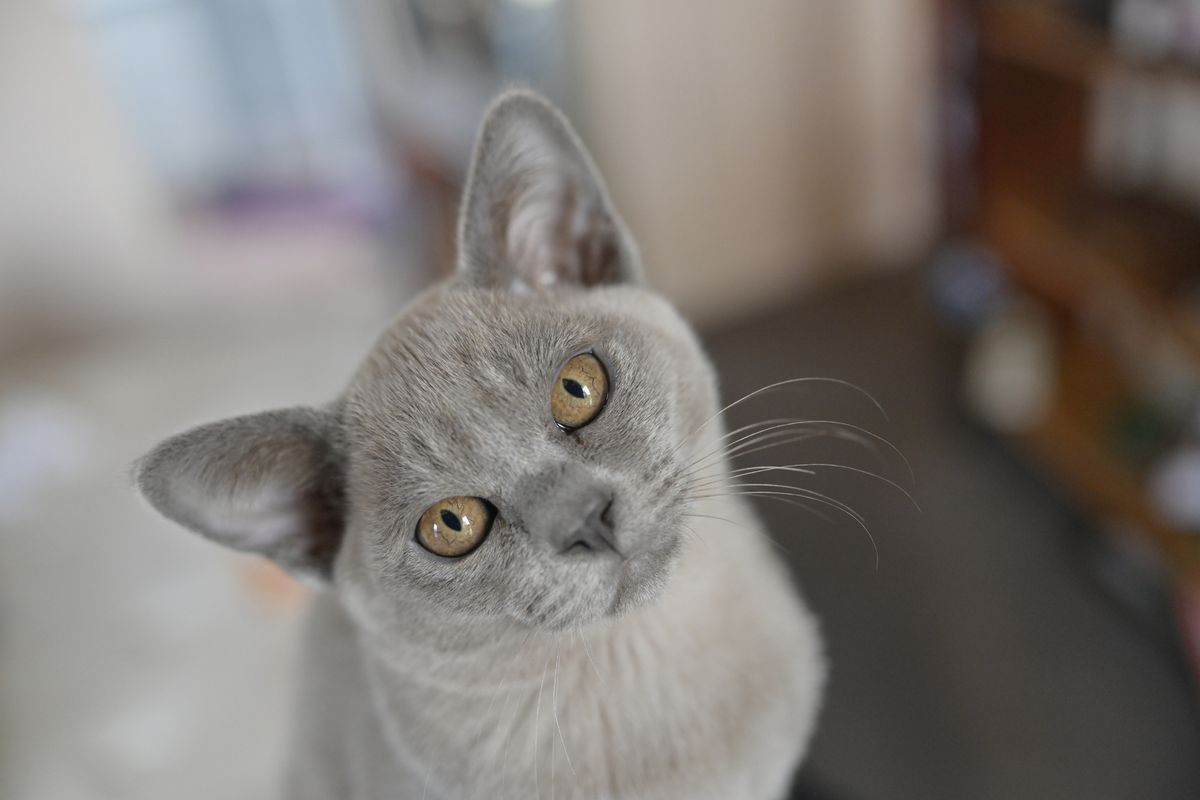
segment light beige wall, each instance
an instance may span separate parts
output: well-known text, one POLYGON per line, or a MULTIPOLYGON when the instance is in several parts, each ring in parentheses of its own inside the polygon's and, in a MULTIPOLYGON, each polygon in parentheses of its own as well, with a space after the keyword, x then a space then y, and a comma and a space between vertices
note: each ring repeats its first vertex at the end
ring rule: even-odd
POLYGON ((911 259, 930 235, 934 213, 934 187, 927 136, 932 87, 932 19, 927 0, 746 0, 734 3, 717 0, 609 0, 579 3, 572 9, 580 73, 579 112, 617 201, 641 241, 652 280, 695 316, 712 318, 738 313, 828 274, 832 265, 866 261, 896 263, 911 259))
POLYGON ((162 198, 122 123, 113 99, 89 49, 78 5, 54 0, 23 0, 0 3, 0 177, 0 337, 17 335, 16 330, 55 324, 49 316, 79 316, 104 304, 125 308, 160 270, 156 259, 169 226, 162 198))

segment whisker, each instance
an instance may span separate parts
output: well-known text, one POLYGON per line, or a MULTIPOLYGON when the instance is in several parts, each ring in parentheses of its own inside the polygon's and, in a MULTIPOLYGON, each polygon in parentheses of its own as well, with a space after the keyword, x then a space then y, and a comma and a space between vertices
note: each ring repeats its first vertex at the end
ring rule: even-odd
POLYGON ((771 447, 798 442, 820 437, 842 438, 869 449, 879 460, 883 467, 890 466, 878 449, 875 442, 882 443, 895 453, 905 465, 911 480, 915 483, 915 477, 911 466, 902 452, 891 442, 878 434, 852 424, 833 420, 815 420, 796 419, 783 422, 744 436, 725 447, 715 450, 695 459, 684 467, 683 478, 717 465, 711 460, 719 456, 731 457, 739 454, 744 456, 771 447), (813 430, 796 430, 799 426, 824 426, 813 430))
MULTIPOLYGON (((915 482, 915 474, 908 459, 898 447, 887 438, 854 424, 835 420, 796 420, 788 423, 782 423, 755 434, 763 439, 750 438, 730 446, 727 455, 731 457, 738 454, 745 455, 758 451, 755 447, 770 438, 775 438, 775 432, 779 430, 781 438, 784 431, 798 427, 819 425, 828 426, 816 433, 804 431, 794 432, 800 435, 799 441, 819 435, 844 436, 849 431, 884 445, 900 459, 904 465, 911 481, 915 482)), ((775 446, 788 442, 773 442, 768 446, 775 446)))
MULTIPOLYGON (((880 564, 879 548, 864 516, 846 503, 815 490, 790 484, 749 481, 744 479, 772 472, 786 472, 814 476, 821 470, 834 469, 857 473, 883 482, 900 492, 920 511, 920 506, 909 489, 883 474, 851 465, 819 462, 778 465, 752 465, 730 469, 729 464, 732 460, 770 449, 822 437, 845 439, 867 448, 880 463, 883 472, 890 472, 894 465, 881 448, 891 451, 903 464, 910 483, 916 485, 915 471, 905 454, 889 439, 864 427, 841 420, 779 418, 748 423, 721 434, 712 446, 676 470, 670 480, 676 497, 689 509, 680 516, 721 521, 739 527, 747 527, 726 517, 690 511, 690 506, 697 501, 727 497, 764 497, 801 508, 829 522, 830 518, 807 504, 815 503, 828 507, 850 518, 866 533, 874 552, 876 571, 880 564)), ((707 418, 670 450, 671 455, 695 441, 698 434, 727 412, 757 396, 776 389, 807 383, 832 383, 851 389, 867 398, 886 421, 890 421, 886 411, 874 396, 855 384, 837 378, 803 377, 783 380, 758 388, 729 403, 707 418)), ((684 532, 703 539, 684 523, 684 532)), ((786 548, 764 533, 773 544, 786 552, 786 548)))
POLYGON ((879 569, 880 557, 877 543, 864 518, 848 506, 841 502, 817 492, 796 487, 787 487, 792 491, 788 493, 777 491, 741 491, 706 495, 702 495, 693 499, 703 499, 727 496, 760 496, 772 499, 783 501, 789 498, 800 497, 830 506, 840 511, 855 521, 866 533, 872 545, 875 557, 875 570, 879 569))
POLYGON ((769 391, 787 386, 810 382, 832 383, 852 389, 867 398, 878 410, 886 421, 890 421, 886 412, 878 401, 870 393, 858 386, 842 379, 823 377, 799 377, 779 381, 757 389, 730 403, 702 422, 692 434, 693 436, 714 420, 729 410, 752 398, 769 391))
POLYGON ((549 661, 548 658, 540 681, 537 699, 535 715, 535 723, 533 727, 533 769, 535 781, 535 798, 540 798, 540 783, 538 767, 538 760, 540 724, 540 709, 546 674, 548 673, 549 661))
POLYGON ((909 491, 891 479, 873 472, 849 465, 811 462, 799 464, 762 466, 741 468, 732 471, 731 476, 737 478, 741 478, 772 471, 782 471, 800 473, 810 475, 816 475, 816 469, 824 468, 848 471, 867 476, 887 484, 905 496, 917 510, 921 511, 920 505, 909 491))
MULTIPOLYGON (((518 721, 520 706, 520 702, 514 707, 514 711, 510 725, 510 735, 504 737, 504 743, 502 755, 502 762, 506 770, 507 768, 511 744, 516 737, 514 735, 518 721)), ((496 720, 503 719, 508 706, 517 688, 517 683, 514 681, 506 695, 505 701, 496 720)), ((533 632, 529 631, 518 647, 517 656, 518 660, 525 655, 530 638, 533 632)))
POLYGON ((726 441, 732 437, 743 434, 755 428, 761 428, 780 423, 794 421, 800 418, 790 417, 784 418, 775 418, 753 422, 743 425, 724 434, 717 438, 717 447, 709 451, 710 453, 723 452, 727 445, 726 441))
POLYGON ((694 541, 708 549, 709 543, 700 536, 691 526, 686 523, 680 522, 683 531, 690 541, 694 541))
POLYGON ((815 499, 820 498, 824 501, 835 504, 857 521, 865 522, 865 517, 844 503, 814 490, 787 484, 769 483, 735 483, 731 488, 738 491, 720 492, 715 492, 696 496, 697 499, 710 499, 716 497, 746 495, 755 493, 741 490, 751 489, 778 490, 788 496, 803 496, 815 499), (803 493, 799 495, 791 493, 803 493))
POLYGON ((606 692, 608 691, 606 682, 598 670, 591 654, 589 646, 586 637, 581 629, 577 629, 576 632, 583 644, 585 654, 591 666, 594 673, 606 692))
MULTIPOLYGON (((829 523, 833 522, 832 518, 802 501, 792 498, 791 499, 780 497, 774 498, 788 504, 806 511, 829 523)), ((704 495, 699 497, 713 497, 736 496, 725 492, 724 494, 704 495)))
POLYGON ((686 465, 685 469, 689 467, 698 466, 708 460, 720 455, 726 455, 730 449, 748 440, 752 440, 772 431, 810 421, 798 418, 779 418, 757 423, 737 429, 740 434, 744 429, 758 427, 763 429, 744 434, 739 438, 730 442, 723 443, 701 456, 696 457, 686 465))
MULTIPOLYGON (((714 488, 721 485, 727 485, 730 478, 737 478, 746 477, 757 473, 786 468, 774 466, 755 466, 740 468, 732 471, 728 474, 723 474, 704 477, 687 483, 685 489, 689 492, 714 488)), ((796 469, 790 471, 803 472, 815 476, 817 472, 810 470, 796 469)))
POLYGON ((557 712, 557 690, 558 686, 560 662, 559 657, 559 652, 556 648, 555 663, 555 672, 552 695, 552 705, 554 712, 554 718, 556 726, 563 749, 564 755, 573 775, 578 779, 578 775, 573 765, 565 740, 557 712))
MULTIPOLYGON (((743 524, 722 516, 706 514, 699 514, 689 511, 682 514, 680 516, 710 519, 725 522, 738 527, 748 530, 754 530, 743 524)), ((717 497, 722 495, 711 495, 707 497, 717 497)), ((704 497, 690 498, 691 499, 704 499, 704 497)))
MULTIPOLYGON (((686 512, 681 516, 704 518, 711 519, 728 523, 752 532, 755 530, 727 518, 719 516, 686 512)), ((766 538, 771 543, 779 549, 782 553, 790 555, 790 551, 764 530, 757 531, 766 538)))
MULTIPOLYGON (((697 465, 705 460, 724 453, 728 445, 727 439, 746 432, 754 428, 758 428, 796 420, 798 418, 776 418, 753 422, 728 432, 717 438, 715 447, 693 457, 691 461, 684 465, 681 476, 687 476, 689 466, 697 465)), ((672 452, 688 442, 684 440, 672 452)))

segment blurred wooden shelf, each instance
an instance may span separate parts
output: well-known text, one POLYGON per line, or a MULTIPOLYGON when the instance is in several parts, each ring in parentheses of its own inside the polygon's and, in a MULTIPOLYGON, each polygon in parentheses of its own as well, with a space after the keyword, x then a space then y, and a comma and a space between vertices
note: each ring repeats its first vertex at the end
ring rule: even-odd
POLYGON ((1164 519, 1147 497, 1144 476, 1116 457, 1111 446, 1103 440, 1102 433, 1108 420, 1098 418, 1081 419, 1080 409, 1112 408, 1117 380, 1106 354, 1077 337, 1067 336, 1060 343, 1059 375, 1054 400, 1049 411, 1034 429, 1019 437, 1020 444, 1074 496, 1096 515, 1143 534, 1160 554, 1165 564, 1178 581, 1200 584, 1200 536, 1180 530, 1164 519), (1109 396, 1102 399, 1097 394, 1109 396))
MULTIPOLYGON (((1016 286, 1050 310, 1055 320, 1058 377, 1051 409, 1033 429, 1016 438, 1019 445, 1091 514, 1144 534, 1181 584, 1200 585, 1200 536, 1176 528, 1157 509, 1148 489, 1147 464, 1120 451, 1113 428, 1124 409, 1149 409, 1154 389, 1137 374, 1142 342, 1168 342, 1179 358, 1179 368, 1200 382, 1200 219, 1195 212, 1156 198, 1119 196, 1097 183, 1091 149, 1094 96, 1101 83, 1119 72, 1149 81, 1181 81, 1200 92, 1200 71, 1193 65, 1132 59, 1117 49, 1104 32, 1071 17, 1060 3, 999 0, 979 5, 975 19, 979 45, 971 98, 978 120, 973 162, 957 159, 956 163, 974 166, 972 208, 947 216, 969 220, 969 231, 998 255, 1016 286)), ((1176 431, 1172 420, 1160 445, 1168 448, 1176 431)))
POLYGON ((1190 268, 1189 260, 1200 251, 1200 223, 1192 227, 1194 243, 1130 242, 1134 232, 1113 235, 1120 219, 1092 219, 1084 230, 1072 226, 1067 215, 1050 213, 1019 197, 1000 192, 990 200, 981 220, 983 236, 997 249, 1020 282, 1045 299, 1083 319, 1108 312, 1140 315, 1148 325, 1160 326, 1192 360, 1200 372, 1200 319, 1179 301, 1178 294, 1190 268), (1115 238, 1124 238, 1124 242, 1113 244, 1115 238))
MULTIPOLYGON (((1182 580, 1200 581, 1200 536, 1176 528, 1156 510, 1146 491, 1146 476, 1119 459, 1104 436, 1112 410, 1137 401, 1112 353, 1079 333, 1081 320, 1103 330, 1104 324, 1129 324, 1148 329, 1160 328, 1173 338, 1200 373, 1200 325, 1173 302, 1165 287, 1087 236, 1087 231, 1073 230, 1065 220, 1014 197, 1002 195, 991 200, 981 221, 984 238, 997 250, 1020 286, 1058 312, 1065 320, 1058 343, 1059 373, 1052 407, 1044 420, 1020 439, 1023 446, 1087 508, 1100 517, 1122 521, 1148 536, 1175 575, 1182 580)), ((1165 281, 1178 276, 1166 269, 1153 277, 1165 281)))
POLYGON ((1188 645, 1196 675, 1200 680, 1200 534, 1180 529, 1165 517, 1149 488, 1153 468, 1182 447, 1196 447, 1200 375, 1200 209, 1175 204, 1200 199, 1194 175, 1177 167, 1194 136, 1179 108, 1192 109, 1200 91, 1200 64, 1132 57, 1102 28, 1074 16, 1073 4, 1051 0, 946 1, 940 7, 941 26, 943 183, 949 237, 976 240, 997 255, 1016 290, 1048 311, 1056 371, 1047 413, 1012 441, 1041 471, 1076 500, 1081 510, 1109 529, 1128 531, 1155 552, 1167 569, 1177 606, 1178 630, 1188 645), (1120 195, 1134 188, 1158 197, 1120 195))
POLYGON ((1103 34, 1071 18, 1049 3, 1030 0, 1003 0, 985 5, 981 13, 981 47, 988 57, 1002 60, 1012 65, 1054 76, 1060 80, 1089 85, 1104 75, 1117 70, 1135 73, 1148 80, 1180 81, 1200 84, 1200 70, 1195 65, 1172 61, 1153 61, 1133 60, 1119 53, 1103 34))

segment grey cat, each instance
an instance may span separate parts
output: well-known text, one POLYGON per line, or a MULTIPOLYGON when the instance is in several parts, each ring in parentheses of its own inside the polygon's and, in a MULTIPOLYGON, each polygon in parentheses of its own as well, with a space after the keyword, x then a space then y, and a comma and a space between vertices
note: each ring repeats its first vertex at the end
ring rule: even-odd
POLYGON ((517 91, 500 96, 485 116, 461 208, 458 273, 416 298, 379 339, 343 394, 327 407, 270 411, 206 425, 166 440, 134 468, 140 491, 165 516, 220 543, 269 557, 318 586, 302 654, 302 688, 286 785, 286 798, 400 799, 619 798, 647 800, 782 799, 814 728, 825 672, 818 632, 744 500, 715 489, 728 474, 714 374, 691 329, 668 303, 644 286, 638 252, 580 141, 559 112, 532 93, 517 91))

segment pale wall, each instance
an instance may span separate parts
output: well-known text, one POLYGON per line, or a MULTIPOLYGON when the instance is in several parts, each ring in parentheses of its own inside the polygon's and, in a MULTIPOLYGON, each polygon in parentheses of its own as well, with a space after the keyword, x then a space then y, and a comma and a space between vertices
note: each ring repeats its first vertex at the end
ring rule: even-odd
POLYGON ((575 5, 574 30, 580 62, 579 113, 619 204, 641 242, 652 279, 694 316, 710 318, 734 315, 814 280, 830 277, 834 264, 863 263, 894 264, 913 259, 930 237, 934 221, 934 184, 929 141, 933 59, 932 12, 925 0, 841 0, 825 2, 686 0, 610 0, 575 5))

